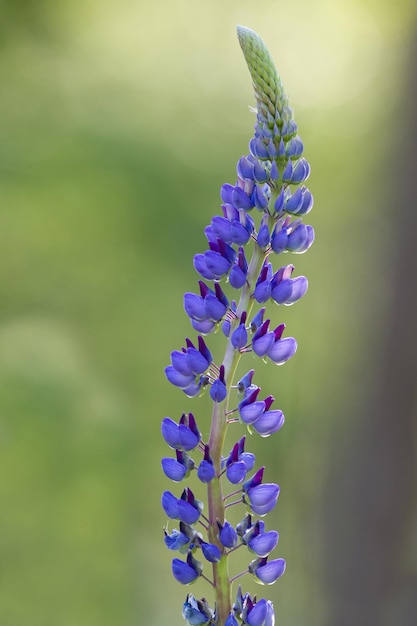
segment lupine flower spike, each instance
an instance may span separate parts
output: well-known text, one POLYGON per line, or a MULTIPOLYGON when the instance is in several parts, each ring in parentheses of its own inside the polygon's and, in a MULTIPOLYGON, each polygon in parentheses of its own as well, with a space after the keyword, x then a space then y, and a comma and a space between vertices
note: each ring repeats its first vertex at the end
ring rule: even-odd
POLYGON ((276 483, 264 481, 265 467, 256 468, 254 455, 245 449, 246 437, 239 429, 268 438, 285 424, 282 410, 274 406, 273 395, 264 396, 255 381, 255 370, 251 369, 236 381, 237 367, 241 360, 252 364, 256 358, 279 365, 289 360, 297 350, 297 341, 287 334, 284 322, 275 327, 267 310, 275 305, 293 305, 307 291, 307 277, 294 275, 294 265, 277 263, 277 256, 287 252, 300 254, 308 250, 314 239, 314 229, 302 221, 313 205, 312 195, 304 184, 311 168, 303 155, 303 145, 280 79, 264 42, 250 29, 238 26, 238 38, 252 78, 256 104, 255 132, 249 143, 249 153, 238 160, 236 183, 225 183, 220 190, 221 210, 206 228, 207 250, 194 256, 194 266, 199 276, 197 293, 187 292, 184 297, 184 308, 197 338, 186 338, 182 348, 171 352, 171 363, 165 370, 167 380, 192 399, 208 391, 213 407, 211 424, 203 424, 202 432, 209 432, 208 441, 202 440, 198 414, 184 413, 177 422, 166 416, 162 422, 162 435, 171 450, 170 455, 162 459, 162 471, 174 483, 173 491, 166 490, 162 496, 162 507, 168 520, 164 529, 166 548, 179 554, 172 561, 172 574, 181 585, 190 585, 200 577, 214 595, 212 607, 204 597, 198 599, 188 593, 181 613, 189 625, 226 626, 274 626, 275 614, 271 601, 232 589, 235 580, 246 574, 262 585, 270 585, 283 575, 287 563, 281 556, 275 556, 279 532, 267 528, 264 518, 276 505, 281 490, 276 483), (225 336, 225 353, 217 359, 210 351, 205 338, 219 328, 225 336), (248 550, 248 565, 244 573, 233 571, 233 553, 239 547, 248 550), (207 494, 205 502, 198 500, 185 482, 194 472, 207 494), (223 450, 227 429, 236 432, 236 442, 230 451, 223 450), (227 518, 231 507, 241 507, 240 522, 235 526, 227 518), (169 532, 168 523, 178 526, 169 532))

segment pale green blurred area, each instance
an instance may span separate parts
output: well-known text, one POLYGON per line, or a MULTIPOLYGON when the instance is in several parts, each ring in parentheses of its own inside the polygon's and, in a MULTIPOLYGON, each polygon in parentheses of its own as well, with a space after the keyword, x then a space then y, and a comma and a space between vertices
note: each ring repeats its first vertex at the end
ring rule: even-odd
MULTIPOLYGON (((89 2, 40 0, 35 3, 11 0, 1 2, 0 41, 0 204, 0 626, 181 626, 181 606, 187 591, 171 579, 169 555, 162 543, 163 514, 159 502, 162 490, 170 487, 160 469, 160 458, 167 452, 160 438, 160 421, 166 414, 177 420, 183 410, 194 412, 204 433, 209 429, 209 402, 189 399, 166 383, 162 368, 191 331, 182 308, 182 292, 197 289, 191 257, 205 249, 203 229, 219 210, 219 187, 235 179, 235 162, 247 149, 253 126, 251 82, 234 32, 238 22, 256 30, 266 41, 289 94, 312 169, 310 185, 316 200, 311 218, 318 238, 309 254, 295 259, 297 273, 309 275, 310 291, 296 307, 274 311, 274 321, 284 322, 300 344, 296 357, 283 368, 257 366, 257 380, 266 394, 273 393, 288 419, 277 437, 247 442, 266 469, 267 480, 280 482, 282 494, 268 526, 280 529, 280 554, 288 559, 288 572, 275 587, 262 589, 244 580, 243 588, 274 599, 279 624, 299 626, 324 624, 328 600, 323 582, 322 556, 326 546, 319 515, 333 433, 350 427, 340 416, 343 408, 365 392, 372 372, 361 370, 362 355, 375 349, 366 335, 376 311, 390 300, 374 272, 390 234, 378 206, 384 192, 369 184, 384 165, 393 135, 391 113, 402 96, 404 73, 417 10, 414 2, 301 0, 284 3, 212 0, 89 2), (361 307, 365 294, 374 307, 361 307)), ((210 596, 205 584, 197 582, 192 593, 210 596)), ((220 335, 210 344, 219 359, 222 340, 220 335)), ((248 356, 247 370, 255 364, 248 356)))

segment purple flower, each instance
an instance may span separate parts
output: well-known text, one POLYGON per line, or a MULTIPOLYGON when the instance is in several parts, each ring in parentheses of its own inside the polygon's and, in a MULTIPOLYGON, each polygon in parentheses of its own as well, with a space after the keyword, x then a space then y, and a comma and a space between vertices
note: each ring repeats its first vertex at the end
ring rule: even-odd
POLYGON ((204 483, 208 483, 214 478, 216 474, 212 459, 211 458, 209 452, 209 446, 205 445, 204 459, 201 462, 198 469, 198 478, 204 483))
POLYGON ((212 544, 202 541, 200 541, 200 546, 203 553, 206 559, 210 562, 217 563, 221 558, 221 551, 216 545, 212 544))
POLYGON ((213 401, 219 403, 224 401, 227 396, 227 390, 224 377, 224 366, 221 364, 219 376, 213 383, 210 389, 210 395, 213 401))
POLYGON ((163 458, 161 462, 162 466, 164 472, 167 477, 174 481, 179 482, 189 475, 191 470, 194 468, 194 461, 185 453, 180 450, 176 450, 176 459, 170 458, 163 458))
POLYGON ((187 451, 193 450, 199 443, 201 436, 193 415, 190 413, 187 415, 183 413, 178 426, 172 419, 167 417, 163 419, 161 428, 163 437, 170 447, 174 449, 181 449, 187 451))
POLYGON ((170 535, 164 530, 165 535, 164 542, 168 549, 173 550, 180 550, 189 544, 190 540, 188 536, 182 532, 176 529, 174 529, 170 535))

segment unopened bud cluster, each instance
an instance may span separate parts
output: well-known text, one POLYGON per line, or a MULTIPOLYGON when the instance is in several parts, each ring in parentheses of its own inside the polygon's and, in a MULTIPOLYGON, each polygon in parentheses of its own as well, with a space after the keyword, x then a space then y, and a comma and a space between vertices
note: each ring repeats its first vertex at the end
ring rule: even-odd
POLYGON ((313 227, 303 224, 303 218, 313 207, 313 197, 304 184, 310 172, 309 164, 302 155, 303 145, 283 88, 265 44, 252 30, 238 26, 238 37, 252 77, 257 106, 255 133, 249 144, 250 153, 238 159, 236 184, 224 184, 220 191, 222 215, 215 215, 205 230, 208 246, 206 251, 194 256, 194 267, 200 276, 197 293, 187 292, 184 296, 184 308, 197 339, 186 338, 183 348, 171 352, 171 363, 165 370, 167 379, 192 399, 208 392, 214 405, 209 439, 204 442, 194 413, 184 413, 177 422, 166 416, 162 422, 162 436, 173 452, 161 461, 166 476, 176 483, 185 483, 179 490, 163 492, 162 507, 169 521, 164 530, 167 549, 180 553, 172 561, 172 574, 180 584, 189 585, 201 577, 214 588, 215 602, 211 607, 205 598, 197 599, 189 593, 183 606, 183 616, 189 625, 226 626, 274 626, 275 620, 274 607, 268 599, 252 597, 239 588, 232 594, 232 582, 246 574, 252 575, 259 584, 273 584, 285 572, 285 559, 271 556, 278 543, 278 532, 267 528, 263 519, 276 505, 280 490, 277 484, 264 481, 264 467, 256 468, 255 455, 246 450, 246 435, 238 434, 230 451, 223 451, 226 431, 240 423, 249 432, 268 438, 285 424, 283 411, 275 407, 273 395, 263 396, 254 381, 254 368, 236 380, 237 365, 249 352, 264 361, 282 365, 293 356, 297 348, 296 339, 285 336, 285 323, 274 327, 267 313, 268 304, 291 305, 304 295, 308 287, 306 276, 293 276, 294 264, 284 264, 274 270, 277 254, 306 252, 314 241, 313 227), (250 561, 245 572, 229 576, 229 559, 238 546, 248 550, 250 561), (204 338, 218 330, 226 337, 224 357, 216 362, 204 338), (193 471, 207 490, 207 502, 198 500, 186 482, 193 471), (227 520, 227 510, 232 507, 242 507, 241 521, 235 526, 227 520))

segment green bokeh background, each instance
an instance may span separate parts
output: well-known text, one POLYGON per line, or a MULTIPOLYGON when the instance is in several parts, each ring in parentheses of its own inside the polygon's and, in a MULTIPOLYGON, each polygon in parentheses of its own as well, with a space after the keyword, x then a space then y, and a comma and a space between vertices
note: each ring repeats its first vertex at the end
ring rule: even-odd
MULTIPOLYGON (((160 436, 160 421, 166 414, 177 420, 183 410, 193 410, 203 429, 208 429, 208 402, 190 401, 166 383, 163 372, 171 350, 179 348, 191 329, 182 309, 182 293, 197 286, 191 256, 205 249, 203 229, 219 209, 219 185, 234 181, 236 160, 246 152, 253 126, 251 82, 234 32, 237 23, 252 27, 266 40, 290 97, 312 169, 310 187, 316 198, 311 220, 318 239, 309 254, 295 258, 297 272, 309 275, 310 293, 295 307, 274 311, 274 321, 284 321, 299 343, 298 355, 283 368, 263 367, 256 377, 266 394, 273 393, 288 419, 280 435, 266 440, 250 438, 250 447, 267 467, 267 478, 281 483, 281 498, 269 524, 280 529, 280 554, 288 560, 288 572, 275 587, 264 590, 277 607, 278 623, 292 626, 325 624, 331 599, 324 575, 326 536, 322 525, 326 486, 336 443, 363 418, 356 409, 372 383, 372 357, 383 334, 381 311, 392 304, 379 265, 393 252, 388 209, 383 203, 389 184, 389 157, 398 123, 395 112, 403 96, 417 9, 411 0, 392 4, 375 0, 264 1, 262 5, 244 0, 81 1, 11 0, 1 2, 0 43, 0 204, 0 626, 181 626, 180 609, 186 593, 170 576, 170 556, 163 547, 160 492, 169 486, 160 469, 160 457, 166 452, 160 436)), ((416 542, 409 546, 411 569, 417 565, 416 542)), ((199 581, 192 591, 198 596, 209 593, 199 581)), ((262 595, 263 590, 249 582, 243 586, 262 595)))

